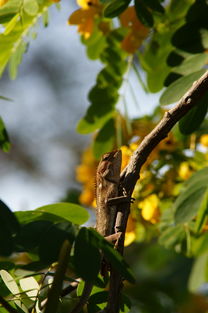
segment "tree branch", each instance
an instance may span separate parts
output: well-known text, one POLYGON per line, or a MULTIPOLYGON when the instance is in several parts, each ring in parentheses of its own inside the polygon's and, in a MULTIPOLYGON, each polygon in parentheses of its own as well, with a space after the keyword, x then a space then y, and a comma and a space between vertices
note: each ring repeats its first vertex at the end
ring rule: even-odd
MULTIPOLYGON (((195 81, 189 90, 180 100, 175 107, 166 112, 159 123, 143 140, 131 157, 128 164, 121 174, 121 184, 129 196, 131 196, 136 183, 140 176, 140 171, 142 166, 146 161, 149 155, 154 149, 168 134, 175 124, 195 106, 199 103, 200 98, 208 91, 208 70, 199 80, 195 81)), ((118 313, 120 304, 120 294, 122 286, 122 278, 114 268, 111 271, 110 285, 108 303, 105 312, 110 313, 118 313)), ((117 216, 115 226, 115 232, 122 232, 122 235, 119 237, 116 249, 123 255, 125 232, 130 209, 130 203, 122 203, 118 205, 117 212, 117 216)), ((123 195, 121 190, 119 195, 123 195)))

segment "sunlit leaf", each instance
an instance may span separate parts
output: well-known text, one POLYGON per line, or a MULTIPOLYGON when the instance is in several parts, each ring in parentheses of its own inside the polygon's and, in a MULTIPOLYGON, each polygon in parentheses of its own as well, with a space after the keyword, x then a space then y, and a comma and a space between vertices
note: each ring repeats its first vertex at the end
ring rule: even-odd
POLYGON ((94 60, 100 57, 100 55, 106 46, 106 38, 100 30, 96 29, 95 29, 91 36, 88 39, 84 40, 83 38, 82 42, 86 45, 87 49, 87 55, 90 59, 94 60))
POLYGON ((201 286, 206 283, 207 283, 208 277, 208 273, 207 269, 208 263, 208 254, 206 253, 197 258, 192 268, 192 270, 189 278, 188 287, 190 291, 194 293, 198 291, 201 286))
POLYGON ((201 206, 199 208, 195 224, 195 231, 198 233, 201 229, 205 221, 208 214, 208 190, 207 190, 204 195, 204 198, 202 199, 201 206))
POLYGON ((189 57, 185 58, 183 62, 179 65, 173 68, 173 71, 181 74, 186 75, 190 74, 199 70, 207 63, 208 59, 208 55, 205 53, 202 53, 198 54, 190 55, 189 57))
POLYGON ((11 79, 15 79, 17 75, 18 66, 19 66, 22 61, 23 54, 26 52, 28 44, 26 42, 22 41, 18 46, 18 47, 15 52, 11 57, 9 63, 9 71, 10 77, 11 79))
POLYGON ((115 113, 115 105, 118 99, 118 94, 115 90, 114 88, 108 87, 104 88, 100 88, 96 87, 91 92, 90 91, 89 98, 92 102, 86 113, 86 114, 83 119, 81 119, 77 126, 77 131, 82 134, 86 134, 96 130, 97 129, 102 127, 115 113))
POLYGON ((4 31, 4 35, 8 35, 13 29, 20 18, 20 14, 18 12, 9 22, 6 26, 6 27, 4 31))
POLYGON ((202 70, 195 72, 181 78, 180 78, 169 86, 164 92, 160 98, 160 104, 163 105, 167 105, 175 102, 179 100, 189 89, 192 86, 193 82, 200 78, 205 72, 207 70, 202 69, 202 70))
MULTIPOLYGON (((0 22, 4 23, 4 27, 7 27, 7 22, 12 23, 10 31, 7 35, 3 34, 4 33, 0 34, 0 48, 1 46, 0 55, 0 76, 1 76, 6 66, 12 57, 17 51, 19 49, 18 53, 26 51, 19 47, 23 47, 23 43, 28 41, 26 38, 30 30, 38 20, 34 16, 39 17, 46 11, 49 6, 54 3, 51 1, 45 1, 40 4, 36 15, 28 15, 22 10, 20 19, 13 17, 20 12, 20 8, 21 4, 20 4, 19 0, 9 0, 0 10, 0 22), (11 22, 12 17, 15 19, 11 22)), ((34 14, 35 11, 34 6, 32 10, 34 14)), ((30 0, 34 4, 35 0, 30 0)), ((20 56, 16 60, 20 60, 20 56)), ((18 65, 16 62, 16 69, 18 65)))
POLYGON ((161 233, 161 235, 159 239, 159 243, 167 248, 174 248, 176 244, 180 242, 185 238, 185 234, 184 229, 182 226, 179 225, 175 227, 170 227, 165 230, 161 233))
POLYGON ((208 167, 206 167, 192 175, 192 177, 185 183, 185 187, 176 200, 176 201, 174 205, 175 215, 175 222, 178 224, 188 222, 194 217, 197 215, 198 211, 202 204, 202 202, 208 189, 207 181, 208 173, 208 167))
POLYGON ((29 15, 33 16, 37 14, 38 12, 39 6, 36 0, 24 0, 23 7, 24 11, 29 15))
POLYGON ((25 291, 25 292, 30 299, 34 301, 38 294, 40 288, 38 283, 37 282, 34 277, 27 277, 19 280, 19 283, 22 290, 25 291))
POLYGON ((0 270, 0 274, 2 279, 6 286, 10 291, 13 295, 16 295, 20 293, 20 290, 14 278, 5 270, 0 270))
POLYGON ((106 152, 111 151, 113 148, 115 140, 115 127, 114 123, 115 123, 114 119, 110 119, 99 132, 97 135, 93 144, 93 152, 96 159, 99 159, 103 153, 104 154, 106 152))
POLYGON ((85 208, 76 204, 70 203, 66 203, 62 202, 64 203, 57 203, 49 205, 47 205, 37 208, 36 211, 43 213, 47 213, 58 216, 59 217, 71 222, 75 224, 81 225, 87 221, 89 217, 89 214, 85 208))

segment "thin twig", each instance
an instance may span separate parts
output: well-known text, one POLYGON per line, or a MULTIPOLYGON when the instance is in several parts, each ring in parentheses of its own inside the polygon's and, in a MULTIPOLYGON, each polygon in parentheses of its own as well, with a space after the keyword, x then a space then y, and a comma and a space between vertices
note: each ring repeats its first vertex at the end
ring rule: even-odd
POLYGON ((17 313, 17 310, 14 309, 1 295, 0 298, 0 303, 2 306, 3 307, 10 313, 17 313))

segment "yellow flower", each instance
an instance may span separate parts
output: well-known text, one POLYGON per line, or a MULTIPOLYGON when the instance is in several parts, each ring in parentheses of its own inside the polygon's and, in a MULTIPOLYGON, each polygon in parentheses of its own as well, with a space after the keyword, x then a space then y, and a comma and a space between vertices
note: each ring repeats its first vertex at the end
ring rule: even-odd
POLYGON ((92 189, 84 188, 84 189, 81 194, 79 198, 80 203, 84 205, 88 206, 92 204, 94 199, 94 190, 92 189))
POLYGON ((99 2, 98 0, 77 0, 77 3, 81 8, 86 9, 87 9, 92 6, 97 6, 99 2))
POLYGON ((131 244, 136 238, 135 228, 136 226, 135 220, 133 219, 131 215, 130 215, 128 219, 127 227, 126 229, 125 240, 124 245, 127 246, 131 244))
POLYGON ((136 52, 136 51, 141 45, 143 41, 146 37, 148 33, 148 29, 141 23, 137 17, 135 10, 133 6, 131 6, 126 9, 120 16, 121 25, 129 29, 129 31, 127 35, 122 42, 121 46, 127 52, 132 54, 136 52))
POLYGON ((180 178, 182 178, 184 180, 188 179, 191 176, 193 172, 191 169, 191 168, 188 162, 182 162, 180 165, 178 172, 180 178))
POLYGON ((130 149, 133 151, 135 151, 138 147, 138 143, 134 142, 133 141, 130 145, 130 149))
POLYGON ((205 134, 201 136, 200 139, 200 144, 204 146, 204 147, 208 147, 208 134, 205 134))
POLYGON ((98 1, 96 0, 89 1, 85 0, 79 0, 77 1, 81 8, 72 13, 68 20, 68 23, 72 25, 77 25, 78 27, 78 32, 83 35, 85 39, 87 39, 92 35, 95 24, 95 17, 99 16, 101 13, 101 6, 100 6, 98 1))
POLYGON ((125 235, 125 237, 124 246, 128 246, 133 242, 135 241, 136 237, 136 235, 134 231, 130 231, 132 232, 127 232, 125 235))
POLYGON ((86 183, 90 181, 88 180, 92 181, 92 177, 94 180, 95 174, 95 168, 92 168, 84 164, 79 165, 76 169, 76 177, 77 181, 81 182, 82 183, 86 183))
POLYGON ((129 159, 132 153, 128 146, 121 146, 121 149, 120 147, 122 154, 122 165, 121 167, 123 170, 128 163, 129 161, 129 159))
POLYGON ((7 0, 0 0, 0 7, 1 7, 9 1, 7 0))
POLYGON ((175 150, 176 146, 176 142, 172 133, 169 133, 168 137, 161 141, 158 146, 159 150, 165 150, 170 152, 175 150))
POLYGON ((147 221, 151 222, 153 224, 157 223, 159 221, 160 213, 158 205, 159 207, 159 199, 156 194, 152 194, 139 203, 139 206, 142 210, 141 214, 143 218, 147 221))

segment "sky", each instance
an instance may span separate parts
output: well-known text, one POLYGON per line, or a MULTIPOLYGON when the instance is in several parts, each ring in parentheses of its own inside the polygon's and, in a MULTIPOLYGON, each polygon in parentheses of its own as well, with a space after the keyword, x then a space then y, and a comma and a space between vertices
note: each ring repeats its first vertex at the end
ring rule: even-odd
MULTIPOLYGON (((67 20, 70 14, 77 8, 75 2, 63 1, 59 11, 54 6, 50 10, 49 26, 44 29, 40 22, 35 28, 38 34, 37 38, 30 43, 29 50, 24 56, 16 80, 11 81, 6 73, 0 81, 0 94, 12 98, 13 102, 0 101, 0 113, 5 123, 12 142, 11 152, 7 154, 0 152, 0 179, 1 183, 0 198, 13 210, 23 210, 34 209, 43 205, 57 202, 64 197, 67 189, 80 187, 75 180, 75 167, 79 164, 81 154, 90 142, 91 135, 80 135, 76 133, 76 124, 83 115, 87 107, 87 93, 94 83, 98 72, 102 66, 98 61, 91 61, 86 57, 85 48, 81 43, 75 27, 67 25, 67 20)), ((125 92, 128 103, 129 117, 135 117, 150 112, 158 101, 158 95, 152 95, 146 94, 139 85, 133 71, 129 78, 135 91, 138 95, 136 104, 127 85, 121 92, 125 92)), ((117 105, 123 110, 122 104, 117 105)))

